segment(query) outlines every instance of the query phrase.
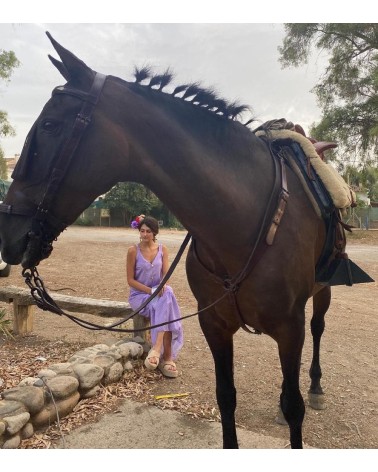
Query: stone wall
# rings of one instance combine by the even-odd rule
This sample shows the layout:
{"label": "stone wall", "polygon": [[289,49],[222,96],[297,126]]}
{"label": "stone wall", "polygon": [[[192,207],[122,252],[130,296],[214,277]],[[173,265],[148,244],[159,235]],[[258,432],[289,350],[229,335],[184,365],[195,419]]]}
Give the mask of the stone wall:
{"label": "stone wall", "polygon": [[58,419],[70,414],[81,399],[93,397],[99,390],[101,385],[107,385],[119,381],[124,373],[134,369],[134,365],[142,356],[146,349],[145,342],[140,338],[126,338],[112,345],[100,344],[78,351],[66,362],[51,365],[39,371],[36,377],[29,377],[24,379],[15,387],[2,392],[0,402],[0,448],[5,449],[19,448],[23,439],[32,438],[34,431],[48,427]]}

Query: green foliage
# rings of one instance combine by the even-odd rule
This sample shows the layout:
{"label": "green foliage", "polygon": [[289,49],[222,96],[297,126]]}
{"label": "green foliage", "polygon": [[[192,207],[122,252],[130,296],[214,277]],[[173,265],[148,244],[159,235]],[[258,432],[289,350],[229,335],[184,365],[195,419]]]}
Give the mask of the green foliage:
{"label": "green foliage", "polygon": [[289,23],[285,25],[286,34],[282,46],[278,48],[280,55],[280,61],[283,67],[297,67],[308,62],[315,49],[328,53],[329,61],[324,73],[314,90],[323,114],[321,121],[311,129],[311,135],[320,140],[329,140],[338,142],[339,146],[337,153],[342,155],[344,161],[362,161],[368,164],[377,164],[378,158],[378,23],[346,23],[342,24],[332,23],[309,23],[293,24]]}
{"label": "green foliage", "polygon": [[13,127],[10,124],[8,120],[8,116],[7,112],[3,111],[0,110],[0,138],[2,138],[8,136],[13,136],[15,135],[15,131]]}
{"label": "green foliage", "polygon": [[9,81],[14,69],[20,66],[20,63],[17,58],[13,51],[6,51],[0,48],[0,79],[7,81]]}
{"label": "green foliage", "polygon": [[[4,157],[4,153],[1,147],[0,148],[0,179],[3,180],[7,180],[8,174],[8,172],[6,162]],[[1,195],[0,196],[0,200],[3,199]]]}
{"label": "green foliage", "polygon": [[[12,136],[15,134],[14,130],[9,123],[7,117],[7,113],[0,110],[0,138],[7,136]],[[7,178],[7,168],[5,158],[3,150],[0,145],[0,179],[2,179],[6,180]]]}
{"label": "green foliage", "polygon": [[6,318],[7,314],[5,310],[1,308],[0,313],[0,334],[2,334],[13,339],[14,341],[14,337],[11,332],[11,320],[10,320]]}
{"label": "green foliage", "polygon": [[160,207],[156,207],[156,208],[152,210],[150,214],[159,220],[162,220],[165,227],[180,229],[180,230],[184,229],[182,225],[179,221],[169,210],[166,206],[162,204]]}
{"label": "green foliage", "polygon": [[348,184],[359,188],[366,192],[371,201],[378,202],[378,168],[364,165],[359,168],[349,165],[343,167],[341,164],[342,175],[344,179]]}
{"label": "green foliage", "polygon": [[165,227],[169,227],[182,229],[182,226],[178,220],[158,198],[155,194],[146,187],[140,184],[132,182],[122,182],[117,184],[109,191],[101,202],[101,208],[117,209],[122,211],[124,225],[128,226],[134,217],[141,214],[147,214],[152,216],[159,220],[163,221]]}
{"label": "green foliage", "polygon": [[[4,82],[9,82],[14,69],[20,66],[20,63],[16,57],[14,51],[6,51],[0,48],[0,79],[6,81]],[[8,114],[4,111],[0,110],[0,138],[7,136],[14,136],[15,134],[14,128],[11,126],[8,120]],[[0,178],[6,178],[7,176],[3,169],[5,164],[3,152],[0,145]]]}
{"label": "green foliage", "polygon": [[113,208],[117,208],[123,210],[125,224],[131,221],[131,218],[142,213],[145,214],[151,213],[152,209],[161,205],[160,202],[154,193],[144,186],[134,182],[120,182],[113,187],[106,195],[103,201],[105,207],[110,209]]}
{"label": "green foliage", "polygon": [[[8,181],[0,178],[0,201],[3,201],[9,188],[11,182]],[[1,153],[1,148],[0,150],[0,155]],[[4,162],[6,161],[4,160],[3,160]]]}
{"label": "green foliage", "polygon": [[82,226],[87,226],[85,227],[94,226],[94,222],[90,218],[84,217],[85,218],[80,217],[75,221],[75,225]]}

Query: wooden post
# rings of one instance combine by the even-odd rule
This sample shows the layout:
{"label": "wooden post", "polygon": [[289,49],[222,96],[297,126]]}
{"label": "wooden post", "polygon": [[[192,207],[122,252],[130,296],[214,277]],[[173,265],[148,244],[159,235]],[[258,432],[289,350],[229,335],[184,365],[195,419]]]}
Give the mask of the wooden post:
{"label": "wooden post", "polygon": [[13,299],[13,308],[14,312],[13,321],[13,330],[16,335],[24,335],[33,331],[33,305],[28,304],[28,305],[18,303],[17,299]]}
{"label": "wooden post", "polygon": [[145,341],[151,345],[151,335],[150,330],[137,331],[137,330],[142,328],[146,328],[151,325],[150,324],[149,319],[144,316],[138,314],[133,317],[133,329],[135,329],[135,336],[139,336],[145,340]]}

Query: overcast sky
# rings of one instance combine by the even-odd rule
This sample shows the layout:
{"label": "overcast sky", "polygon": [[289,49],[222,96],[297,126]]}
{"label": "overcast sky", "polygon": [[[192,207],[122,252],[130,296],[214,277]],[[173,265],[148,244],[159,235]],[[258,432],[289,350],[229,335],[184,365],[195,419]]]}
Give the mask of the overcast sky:
{"label": "overcast sky", "polygon": [[[101,2],[102,8],[89,18],[82,12],[75,14],[73,20],[64,16],[61,8],[54,2],[56,15],[39,12],[28,13],[24,10],[8,14],[9,22],[0,24],[0,49],[13,50],[22,64],[14,73],[9,84],[0,83],[0,109],[8,112],[9,120],[16,130],[17,137],[3,139],[1,143],[6,157],[11,157],[20,152],[27,133],[51,94],[52,88],[65,82],[48,58],[48,54],[58,57],[44,31],[49,31],[58,42],[81,59],[93,70],[131,80],[134,67],[151,64],[159,73],[169,68],[175,73],[175,85],[199,80],[204,86],[214,87],[223,99],[237,100],[250,106],[254,115],[260,122],[282,117],[302,125],[306,129],[321,116],[315,97],[311,90],[323,73],[327,62],[325,56],[315,52],[309,65],[298,68],[282,69],[279,60],[278,46],[282,45],[285,29],[272,12],[268,17],[268,21],[258,21],[258,15],[244,15],[238,8],[238,22],[226,9],[221,14],[207,13],[200,14],[201,23],[196,22],[197,15],[185,13],[186,21],[179,15],[157,15],[146,2],[141,2],[145,9],[133,15],[128,11],[105,10],[105,5],[111,5],[112,1]],[[196,2],[184,3],[195,11]],[[167,2],[176,8],[180,2]],[[274,2],[264,5],[273,10]],[[39,2],[28,2],[29,7]],[[21,6],[18,0],[13,8]],[[238,1],[231,2],[236,7]]]}

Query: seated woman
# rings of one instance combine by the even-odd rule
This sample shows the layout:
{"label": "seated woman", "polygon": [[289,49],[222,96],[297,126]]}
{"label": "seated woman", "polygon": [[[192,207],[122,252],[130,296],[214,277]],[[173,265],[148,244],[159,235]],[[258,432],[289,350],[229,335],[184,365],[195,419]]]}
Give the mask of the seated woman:
{"label": "seated woman", "polygon": [[[139,244],[131,246],[128,250],[126,266],[127,272],[127,281],[130,287],[129,302],[133,311],[137,309],[155,290],[169,269],[168,258],[168,251],[166,246],[157,243],[156,236],[159,231],[158,221],[151,217],[142,215],[132,222],[132,226],[139,230],[140,238]],[[183,333],[181,321],[176,321],[181,317],[178,305],[171,286],[165,285],[159,294],[139,313],[150,319],[152,347],[145,360],[145,365],[148,370],[154,370],[158,368],[165,377],[174,378],[178,376],[178,371],[174,361],[183,344]],[[171,323],[154,328],[154,326],[167,322]]]}

